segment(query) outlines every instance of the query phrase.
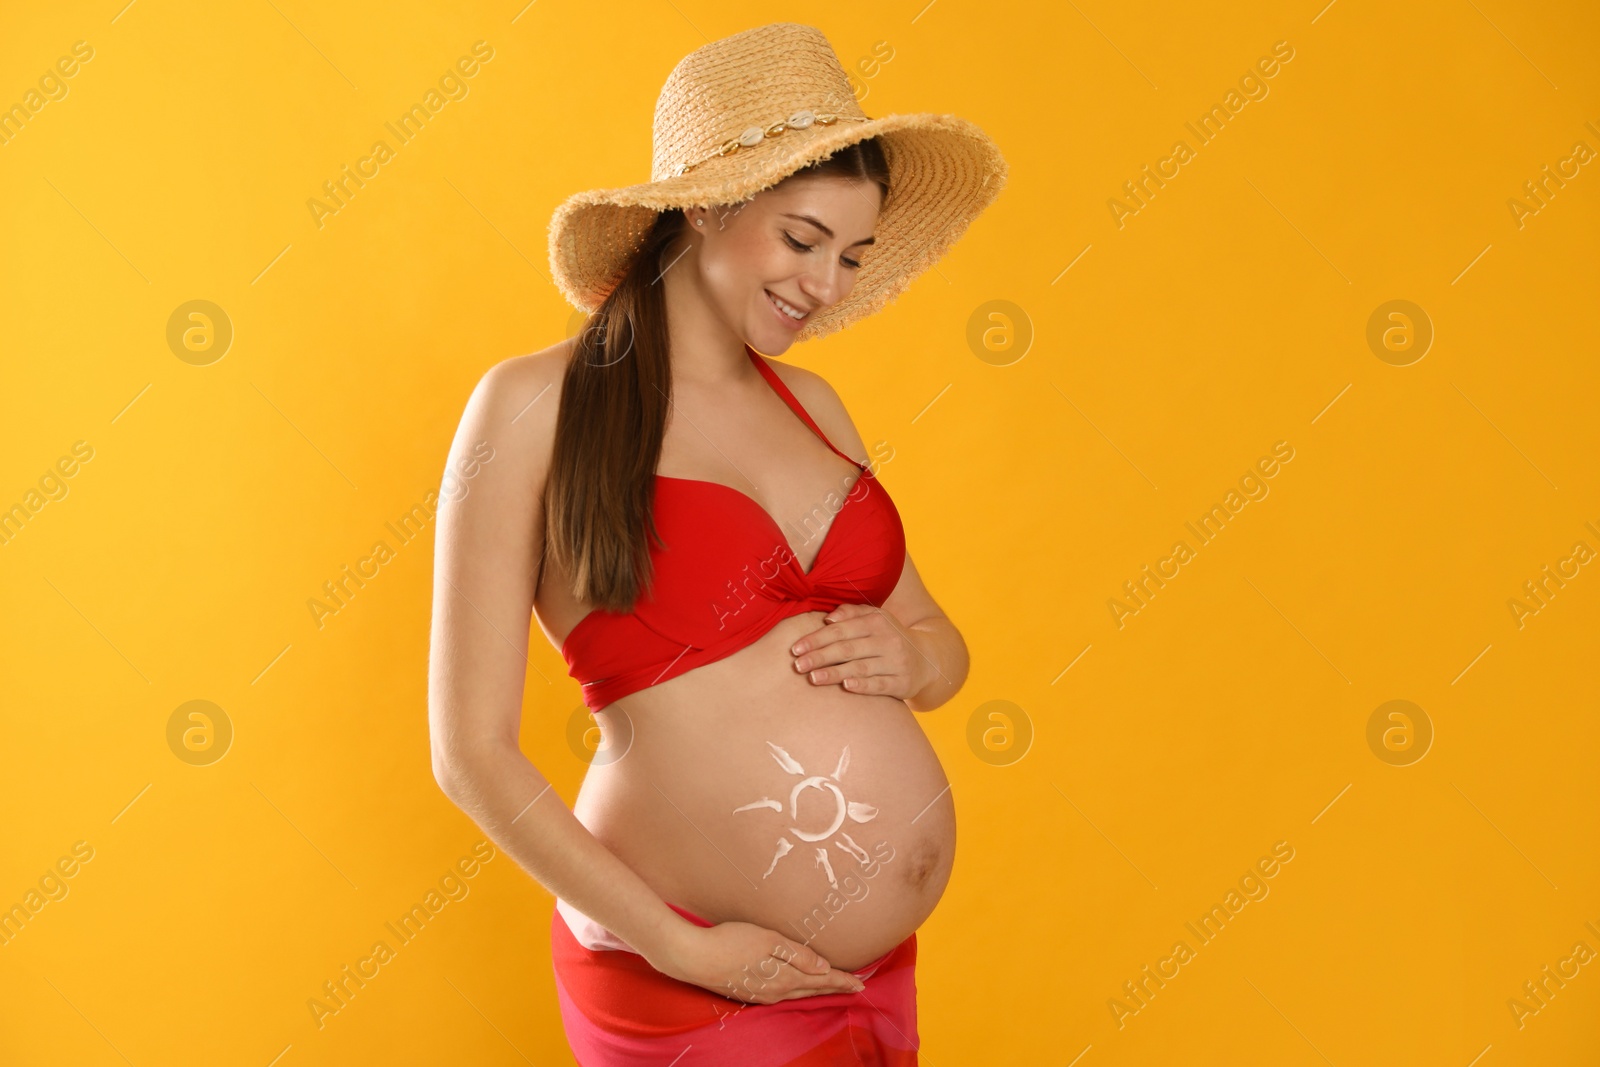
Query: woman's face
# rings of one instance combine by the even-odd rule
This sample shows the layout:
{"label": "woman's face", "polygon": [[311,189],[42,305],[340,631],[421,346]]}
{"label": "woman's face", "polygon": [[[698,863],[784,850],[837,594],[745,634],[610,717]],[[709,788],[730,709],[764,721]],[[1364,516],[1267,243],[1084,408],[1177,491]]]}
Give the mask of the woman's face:
{"label": "woman's face", "polygon": [[746,343],[761,352],[776,355],[786,350],[798,332],[820,311],[841,301],[852,289],[863,252],[871,245],[883,195],[872,180],[811,175],[794,176],[740,204],[686,210],[691,238],[698,245],[676,266],[686,266],[713,314]]}

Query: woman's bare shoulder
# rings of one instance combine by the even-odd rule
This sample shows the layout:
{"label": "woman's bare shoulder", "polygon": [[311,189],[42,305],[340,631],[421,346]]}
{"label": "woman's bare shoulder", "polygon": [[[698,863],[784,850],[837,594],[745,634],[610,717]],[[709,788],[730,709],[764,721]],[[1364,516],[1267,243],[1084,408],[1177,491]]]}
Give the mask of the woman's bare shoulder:
{"label": "woman's bare shoulder", "polygon": [[865,446],[841,397],[822,375],[807,368],[763,356],[763,358],[827,437],[839,450],[864,462],[866,454]]}
{"label": "woman's bare shoulder", "polygon": [[482,374],[468,402],[463,421],[474,420],[482,428],[523,438],[553,435],[563,380],[575,346],[575,338],[569,338],[539,351],[507,358],[488,367]]}
{"label": "woman's bare shoulder", "polygon": [[478,391],[490,392],[501,402],[533,399],[525,395],[531,388],[537,396],[551,389],[554,393],[554,399],[558,399],[561,385],[575,348],[577,338],[568,338],[539,351],[507,358],[489,367],[483,374],[478,385]]}
{"label": "woman's bare shoulder", "polygon": [[563,380],[575,346],[575,339],[567,339],[538,351],[501,360],[483,371],[463,409],[452,451],[460,451],[484,441],[505,459],[495,465],[509,484],[535,489],[542,484],[553,448]]}

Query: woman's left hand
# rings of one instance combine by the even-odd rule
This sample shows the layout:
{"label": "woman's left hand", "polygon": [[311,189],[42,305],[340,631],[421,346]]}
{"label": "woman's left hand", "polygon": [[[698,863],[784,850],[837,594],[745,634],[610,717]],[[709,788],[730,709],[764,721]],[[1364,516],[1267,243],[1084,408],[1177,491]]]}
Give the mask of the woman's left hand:
{"label": "woman's left hand", "polygon": [[843,604],[825,616],[826,625],[800,638],[792,647],[796,670],[808,674],[813,685],[840,684],[848,691],[860,694],[883,694],[907,700],[926,686],[931,668],[926,656],[913,642],[913,634],[897,625],[882,609],[866,604]]}

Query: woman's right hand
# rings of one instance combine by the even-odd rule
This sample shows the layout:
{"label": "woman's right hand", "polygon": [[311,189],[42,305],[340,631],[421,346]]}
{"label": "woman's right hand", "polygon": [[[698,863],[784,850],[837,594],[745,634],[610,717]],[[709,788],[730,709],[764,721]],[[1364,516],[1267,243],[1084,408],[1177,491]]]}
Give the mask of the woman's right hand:
{"label": "woman's right hand", "polygon": [[810,996],[860,991],[865,985],[850,972],[835,969],[811,948],[760,926],[731,920],[708,928],[684,923],[669,946],[656,956],[645,956],[652,966],[668,976],[746,1003],[764,1004]]}

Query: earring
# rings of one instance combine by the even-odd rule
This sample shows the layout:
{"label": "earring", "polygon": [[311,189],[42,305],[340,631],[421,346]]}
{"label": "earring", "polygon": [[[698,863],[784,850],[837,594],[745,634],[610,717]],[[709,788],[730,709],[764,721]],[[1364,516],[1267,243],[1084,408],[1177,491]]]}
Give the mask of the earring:
{"label": "earring", "polygon": [[695,225],[699,226],[703,226],[703,219],[697,218],[695,221]]}

